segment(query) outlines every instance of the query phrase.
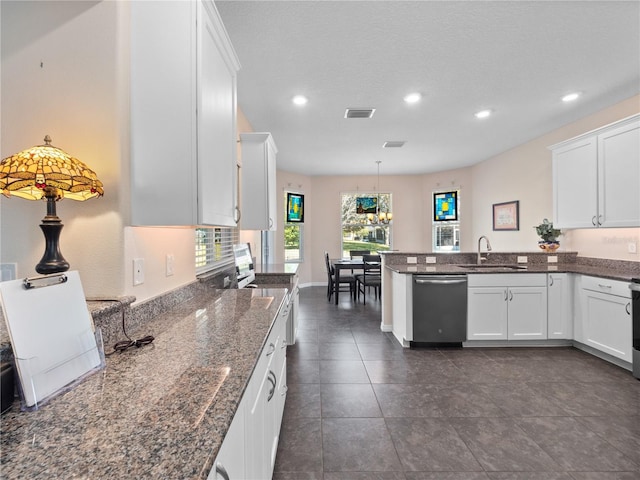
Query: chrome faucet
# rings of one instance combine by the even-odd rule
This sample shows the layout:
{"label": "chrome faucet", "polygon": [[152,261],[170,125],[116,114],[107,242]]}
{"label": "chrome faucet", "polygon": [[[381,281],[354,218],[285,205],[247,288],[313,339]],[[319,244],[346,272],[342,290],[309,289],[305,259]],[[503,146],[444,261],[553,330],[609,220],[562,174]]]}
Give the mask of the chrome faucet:
{"label": "chrome faucet", "polygon": [[486,242],[487,252],[489,252],[492,250],[491,245],[489,239],[485,236],[483,235],[479,237],[478,242],[477,260],[477,264],[479,265],[483,262],[482,261],[487,259],[481,256],[481,242],[483,238]]}

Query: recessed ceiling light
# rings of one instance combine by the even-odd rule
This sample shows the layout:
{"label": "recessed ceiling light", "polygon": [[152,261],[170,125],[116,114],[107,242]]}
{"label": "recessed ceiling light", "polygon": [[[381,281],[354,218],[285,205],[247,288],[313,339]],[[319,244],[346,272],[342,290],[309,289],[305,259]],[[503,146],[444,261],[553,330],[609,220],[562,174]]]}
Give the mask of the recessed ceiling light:
{"label": "recessed ceiling light", "polygon": [[481,119],[489,117],[492,113],[492,111],[491,109],[487,109],[485,110],[479,111],[474,114],[476,118]]}
{"label": "recessed ceiling light", "polygon": [[295,105],[302,106],[307,104],[308,102],[308,98],[302,95],[295,95],[292,100]]}
{"label": "recessed ceiling light", "polygon": [[408,94],[404,97],[404,101],[409,104],[413,104],[418,102],[421,100],[422,96],[420,93],[416,92]]}
{"label": "recessed ceiling light", "polygon": [[575,100],[581,96],[581,93],[579,92],[575,92],[566,95],[562,97],[562,101],[565,102],[570,102]]}

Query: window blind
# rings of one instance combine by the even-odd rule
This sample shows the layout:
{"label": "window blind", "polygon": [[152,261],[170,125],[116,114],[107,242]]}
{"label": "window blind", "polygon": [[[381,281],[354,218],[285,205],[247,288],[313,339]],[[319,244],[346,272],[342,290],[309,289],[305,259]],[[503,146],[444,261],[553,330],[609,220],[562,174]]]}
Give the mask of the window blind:
{"label": "window blind", "polygon": [[196,273],[199,274],[206,272],[215,273],[221,272],[234,265],[233,245],[238,242],[238,229],[230,227],[200,227],[195,229],[195,259]]}

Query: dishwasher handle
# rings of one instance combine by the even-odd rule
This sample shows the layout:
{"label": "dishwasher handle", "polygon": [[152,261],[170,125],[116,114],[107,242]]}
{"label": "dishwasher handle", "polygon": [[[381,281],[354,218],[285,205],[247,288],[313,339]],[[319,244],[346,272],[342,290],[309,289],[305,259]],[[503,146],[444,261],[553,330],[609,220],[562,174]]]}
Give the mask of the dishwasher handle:
{"label": "dishwasher handle", "polygon": [[417,284],[427,284],[450,285],[467,283],[467,279],[466,276],[447,277],[439,278],[431,276],[428,277],[414,276],[414,282]]}

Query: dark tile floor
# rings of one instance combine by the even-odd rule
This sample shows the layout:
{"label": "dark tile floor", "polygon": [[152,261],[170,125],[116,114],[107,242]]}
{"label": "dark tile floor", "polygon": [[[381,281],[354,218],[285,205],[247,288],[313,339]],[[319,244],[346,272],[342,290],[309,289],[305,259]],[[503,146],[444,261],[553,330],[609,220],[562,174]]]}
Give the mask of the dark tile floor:
{"label": "dark tile floor", "polygon": [[278,480],[640,480],[640,382],[623,370],[573,348],[428,349],[404,350],[390,334],[380,332],[380,302],[355,303],[343,294],[339,305],[327,302],[324,287],[301,289],[299,334],[295,345],[288,348],[288,392],[274,476]]}

